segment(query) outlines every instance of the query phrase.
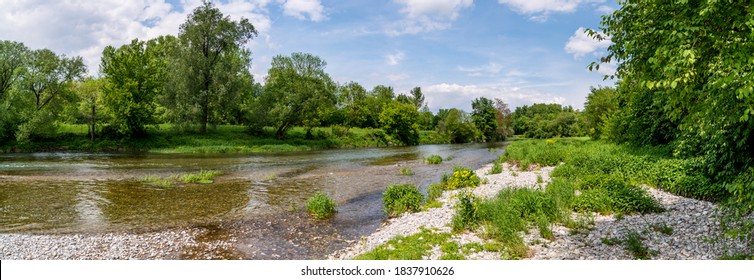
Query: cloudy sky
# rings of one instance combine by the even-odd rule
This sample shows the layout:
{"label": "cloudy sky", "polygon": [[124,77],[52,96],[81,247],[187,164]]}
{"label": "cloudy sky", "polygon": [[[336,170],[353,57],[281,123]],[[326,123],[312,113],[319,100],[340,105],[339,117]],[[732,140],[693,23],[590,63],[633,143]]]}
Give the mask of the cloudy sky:
{"label": "cloudy sky", "polygon": [[[456,107],[469,111],[471,100],[478,97],[501,98],[513,107],[535,103],[556,103],[582,108],[590,86],[613,85],[601,78],[615,67],[607,64],[597,72],[589,72],[585,67],[604,53],[609,42],[596,42],[583,33],[584,28],[599,28],[600,16],[617,8],[617,4],[610,0],[389,0],[382,1],[366,0],[332,1],[328,0],[223,0],[215,2],[222,12],[233,19],[248,18],[260,33],[247,46],[252,52],[252,73],[257,81],[263,81],[273,56],[302,52],[313,53],[328,62],[327,71],[338,82],[356,81],[369,89],[380,84],[393,86],[399,94],[417,86],[422,87],[431,110]],[[108,45],[119,46],[135,38],[145,40],[168,34],[176,35],[180,25],[202,0],[69,0],[0,0],[0,40],[20,41],[33,49],[48,48],[60,54],[83,57],[91,75],[97,75],[102,50]]]}

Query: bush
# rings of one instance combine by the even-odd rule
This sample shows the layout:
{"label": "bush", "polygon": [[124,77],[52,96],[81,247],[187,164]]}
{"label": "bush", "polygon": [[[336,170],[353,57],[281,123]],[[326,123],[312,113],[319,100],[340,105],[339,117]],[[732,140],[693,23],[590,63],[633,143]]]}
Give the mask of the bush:
{"label": "bush", "polygon": [[317,191],[313,196],[308,199],[306,203],[306,207],[307,213],[317,219],[326,219],[331,217],[336,211],[336,206],[335,201],[322,191]]}
{"label": "bush", "polygon": [[402,185],[395,185],[389,186],[383,194],[383,204],[385,213],[390,217],[397,216],[405,212],[416,212],[420,210],[425,198],[419,191],[417,187],[411,184],[404,184]]}
{"label": "bush", "polygon": [[478,200],[471,192],[465,191],[459,194],[459,200],[456,206],[456,212],[452,219],[451,223],[453,231],[458,231],[466,229],[473,229],[477,224],[479,219],[477,213],[477,208]]}
{"label": "bush", "polygon": [[458,166],[453,169],[454,170],[452,175],[444,174],[442,179],[442,183],[446,190],[453,190],[461,188],[473,188],[477,187],[480,183],[480,178],[470,169]]}
{"label": "bush", "polygon": [[489,174],[498,174],[502,173],[503,168],[501,163],[500,162],[496,160],[497,161],[494,161],[493,165],[489,172]]}
{"label": "bush", "polygon": [[443,158],[441,156],[437,155],[432,155],[426,158],[425,157],[425,162],[429,164],[440,164],[443,162]]}
{"label": "bush", "polygon": [[409,167],[404,167],[400,169],[400,174],[403,175],[410,176],[415,174],[413,170]]}
{"label": "bush", "polygon": [[349,129],[346,127],[338,125],[332,125],[331,128],[332,134],[336,136],[337,137],[345,137],[349,135]]}

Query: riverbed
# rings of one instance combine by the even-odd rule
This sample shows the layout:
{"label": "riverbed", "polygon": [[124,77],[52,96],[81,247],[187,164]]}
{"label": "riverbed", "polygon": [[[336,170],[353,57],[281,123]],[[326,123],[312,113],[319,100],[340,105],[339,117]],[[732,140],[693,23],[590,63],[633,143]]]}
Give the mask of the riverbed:
{"label": "riverbed", "polygon": [[[2,254],[1,258],[46,259],[112,259],[121,258],[154,259],[319,259],[375,231],[386,218],[382,210],[382,191],[391,184],[413,183],[423,190],[457,165],[476,169],[493,160],[502,152],[503,143],[490,144],[430,145],[407,147],[332,150],[290,153],[245,155],[44,153],[0,155],[0,199],[2,206],[0,217],[0,239],[16,241],[15,246],[29,246],[30,253],[13,255]],[[166,177],[200,170],[216,170],[223,173],[211,185],[196,184],[164,187],[146,183],[142,179],[148,176]],[[332,220],[317,221],[307,217],[304,209],[305,199],[317,191],[323,191],[331,195],[338,203],[338,211]],[[45,247],[41,239],[80,240],[73,247],[81,249],[61,253]],[[433,153],[448,159],[439,165],[424,164],[423,159]],[[410,167],[416,174],[411,176],[401,175],[400,168]]]}

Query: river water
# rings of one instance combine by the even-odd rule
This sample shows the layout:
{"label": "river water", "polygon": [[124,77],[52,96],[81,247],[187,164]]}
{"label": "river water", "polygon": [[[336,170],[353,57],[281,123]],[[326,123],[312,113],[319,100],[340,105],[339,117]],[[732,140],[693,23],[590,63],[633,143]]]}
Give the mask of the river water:
{"label": "river water", "polygon": [[[428,145],[408,147],[333,150],[245,155],[144,154],[38,153],[0,155],[0,232],[39,234],[99,233],[106,232],[148,232],[179,228],[201,227],[208,230],[207,241],[233,239],[238,246],[224,254],[228,258],[263,259],[267,258],[296,259],[318,258],[376,230],[386,218],[382,210],[382,193],[388,185],[410,183],[424,190],[458,165],[475,169],[494,160],[502,151],[503,143],[486,144]],[[201,170],[216,170],[223,173],[211,184],[188,184],[164,188],[141,180],[148,176],[166,177]],[[318,190],[334,197],[339,209],[332,220],[316,221],[306,217],[304,207],[306,199]],[[453,158],[438,165],[423,164],[422,160],[432,154]],[[412,176],[401,175],[399,170],[408,166],[416,173]]]}

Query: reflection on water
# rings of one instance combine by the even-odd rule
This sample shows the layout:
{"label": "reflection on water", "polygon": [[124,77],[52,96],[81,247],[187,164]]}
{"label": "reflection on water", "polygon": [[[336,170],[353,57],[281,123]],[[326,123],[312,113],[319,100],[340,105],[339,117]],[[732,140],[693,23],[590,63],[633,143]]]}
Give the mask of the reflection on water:
{"label": "reflection on water", "polygon": [[[412,183],[424,189],[455,165],[476,168],[493,160],[503,149],[492,155],[488,149],[502,145],[471,144],[467,145],[428,145],[416,147],[353,149],[254,155],[185,155],[54,153],[12,154],[0,155],[0,232],[95,232],[119,230],[143,230],[231,221],[253,220],[262,217],[278,217],[302,211],[306,198],[318,190],[331,194],[339,205],[339,211],[331,223],[347,234],[355,235],[375,229],[384,218],[381,201],[381,193],[389,184]],[[203,169],[223,171],[214,184],[204,185],[179,185],[172,187],[159,187],[141,182],[141,178],[151,175],[164,177]],[[427,165],[422,163],[423,158],[433,154],[454,158],[439,165]],[[401,176],[398,170],[406,165],[415,171],[415,176]]]}

